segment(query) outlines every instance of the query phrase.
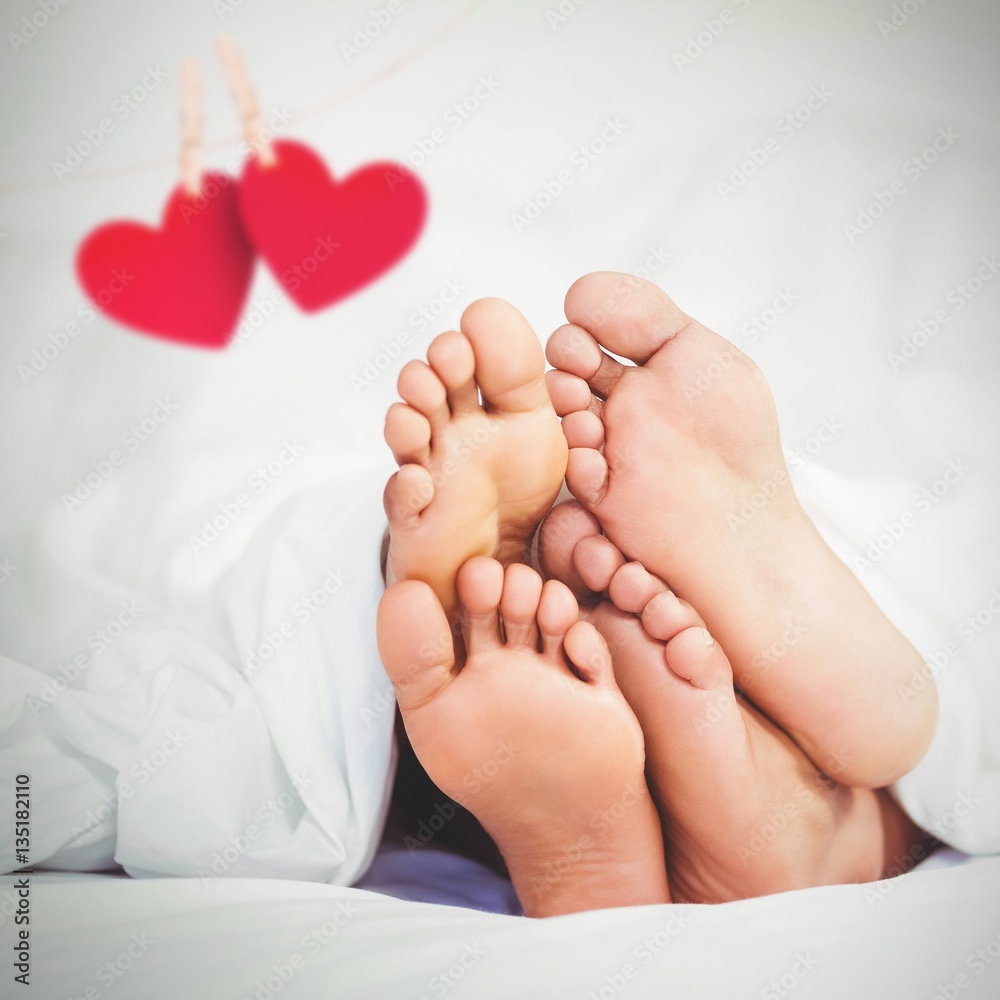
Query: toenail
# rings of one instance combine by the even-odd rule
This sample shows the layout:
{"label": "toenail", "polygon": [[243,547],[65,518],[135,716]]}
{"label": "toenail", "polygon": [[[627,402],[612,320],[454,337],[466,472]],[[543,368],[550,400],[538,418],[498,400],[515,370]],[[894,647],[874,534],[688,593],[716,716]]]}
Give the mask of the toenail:
{"label": "toenail", "polygon": [[702,632],[705,640],[705,645],[710,648],[714,643],[714,639],[706,628],[702,628]]}

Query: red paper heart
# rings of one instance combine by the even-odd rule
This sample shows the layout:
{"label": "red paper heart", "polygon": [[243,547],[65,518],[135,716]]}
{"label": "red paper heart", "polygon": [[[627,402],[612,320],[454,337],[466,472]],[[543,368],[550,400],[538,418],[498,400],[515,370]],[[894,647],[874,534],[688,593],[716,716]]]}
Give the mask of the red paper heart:
{"label": "red paper heart", "polygon": [[309,148],[295,141],[274,142],[277,163],[263,167],[255,156],[247,162],[240,181],[239,201],[246,232],[282,286],[300,307],[308,312],[324,308],[369,284],[399,261],[416,241],[426,216],[427,200],[423,187],[409,169],[386,161],[367,165],[338,182],[331,177],[323,161]]}
{"label": "red paper heart", "polygon": [[77,274],[90,299],[107,314],[136,330],[191,345],[217,348],[225,345],[236,326],[250,286],[255,253],[242,228],[234,179],[227,174],[204,174],[200,196],[188,196],[180,186],[172,192],[164,209],[160,230],[132,221],[110,222],[92,231],[81,244],[76,257]]}

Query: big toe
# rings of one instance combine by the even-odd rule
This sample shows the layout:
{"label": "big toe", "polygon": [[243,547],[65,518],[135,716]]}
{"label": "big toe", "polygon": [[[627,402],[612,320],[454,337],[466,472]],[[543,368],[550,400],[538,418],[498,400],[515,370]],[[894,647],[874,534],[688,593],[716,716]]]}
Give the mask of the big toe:
{"label": "big toe", "polygon": [[657,285],[637,277],[615,272],[593,272],[579,279],[570,287],[565,300],[565,313],[569,322],[589,332],[601,346],[615,354],[628,358],[637,364],[644,364],[666,343],[691,324],[692,320]]}
{"label": "big toe", "polygon": [[528,411],[551,406],[544,379],[544,357],[540,341],[522,314],[511,304],[496,298],[482,298],[467,307],[461,318],[461,330],[472,345],[475,356],[475,376],[488,410]]}
{"label": "big toe", "polygon": [[377,641],[382,662],[394,689],[399,706],[404,715],[431,701],[454,678],[456,662],[452,634],[446,614],[431,587],[421,581],[407,580],[392,585],[385,591],[379,604],[377,616]]}

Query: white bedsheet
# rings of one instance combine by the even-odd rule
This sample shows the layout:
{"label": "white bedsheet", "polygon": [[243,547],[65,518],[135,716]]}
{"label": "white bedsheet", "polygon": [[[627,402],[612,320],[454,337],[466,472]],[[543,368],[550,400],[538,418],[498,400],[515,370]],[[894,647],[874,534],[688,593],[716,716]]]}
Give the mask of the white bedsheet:
{"label": "white bedsheet", "polygon": [[[5,101],[1,181],[30,181],[0,190],[5,333],[0,348],[0,440],[6,489],[0,492],[0,778],[30,772],[34,797],[33,863],[88,870],[116,860],[135,874],[279,876],[349,884],[364,868],[378,836],[391,768],[391,708],[372,642],[382,479],[389,467],[379,435],[397,371],[477,295],[498,294],[516,301],[543,336],[561,322],[561,298],[572,279],[597,267],[643,272],[758,359],[774,388],[798,482],[827,533],[851,561],[874,550],[863,576],[901,626],[942,668],[949,710],[933,753],[899,792],[916,818],[965,851],[1000,850],[1000,728],[997,530],[997,283],[983,276],[971,298],[958,291],[997,254],[996,6],[927,4],[886,38],[877,25],[887,5],[861,0],[814,9],[788,2],[741,4],[731,23],[686,66],[675,58],[718,12],[705,4],[587,4],[553,25],[545,2],[478,6],[425,50],[419,48],[466,8],[458,0],[406,10],[361,56],[346,58],[340,46],[369,15],[367,4],[236,4],[221,28],[239,35],[265,107],[304,112],[287,133],[314,145],[340,174],[376,157],[405,157],[438,128],[445,136],[420,168],[432,196],[428,229],[413,255],[380,282],[326,313],[308,317],[274,298],[273,279],[258,271],[243,343],[213,355],[134,335],[85,310],[70,264],[88,228],[118,215],[154,220],[174,179],[176,66],[181,55],[208,53],[220,20],[202,0],[167,5],[70,5],[0,69]],[[50,163],[125,90],[141,81],[151,60],[168,74],[71,177],[57,183]],[[214,70],[205,80],[209,164],[221,165],[235,152],[235,114]],[[905,191],[858,236],[844,228],[894,179]],[[13,866],[10,795],[0,796],[0,859]],[[486,76],[498,84],[468,115],[446,117]],[[244,668],[282,628],[283,648],[248,676]],[[785,898],[707,917],[725,927],[733,914],[791,905]],[[175,896],[178,915],[189,882],[148,890]],[[740,166],[767,142],[772,151],[758,170]],[[61,676],[70,689],[37,706]],[[308,888],[306,898],[339,898],[334,890]],[[980,891],[975,877],[958,874],[962,890]],[[300,607],[327,584],[315,612]],[[115,882],[99,893],[136,892]]]}
{"label": "white bedsheet", "polygon": [[813,889],[716,906],[674,905],[594,912],[539,921],[401,901],[355,889],[288,881],[237,879],[128,880],[93,876],[36,876],[32,885],[33,990],[44,997],[102,997],[260,1000],[325,997],[390,1000],[442,997],[509,998],[656,998],[783,997],[840,999],[855,996],[894,1000],[956,997],[994,1000],[1000,990],[1000,858],[982,858],[945,869],[918,871],[889,882]]}

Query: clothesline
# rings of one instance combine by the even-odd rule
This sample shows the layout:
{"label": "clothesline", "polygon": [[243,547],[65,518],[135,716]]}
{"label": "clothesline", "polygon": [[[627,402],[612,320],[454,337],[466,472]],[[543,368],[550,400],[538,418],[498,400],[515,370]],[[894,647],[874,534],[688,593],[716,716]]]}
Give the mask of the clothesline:
{"label": "clothesline", "polygon": [[[319,115],[346,100],[394,75],[453,31],[486,0],[472,0],[469,4],[438,31],[409,52],[399,57],[377,73],[347,89],[306,107],[293,116],[296,124],[308,118]],[[170,153],[113,167],[76,171],[61,179],[51,176],[43,176],[0,181],[0,195],[11,192],[41,188],[76,182],[97,180],[127,175],[176,164],[176,152],[172,149]],[[244,138],[239,132],[203,145],[206,151],[225,149],[237,144]]]}

